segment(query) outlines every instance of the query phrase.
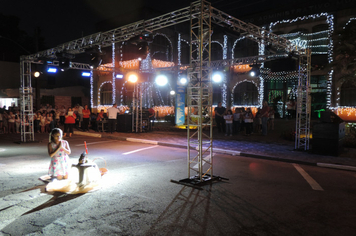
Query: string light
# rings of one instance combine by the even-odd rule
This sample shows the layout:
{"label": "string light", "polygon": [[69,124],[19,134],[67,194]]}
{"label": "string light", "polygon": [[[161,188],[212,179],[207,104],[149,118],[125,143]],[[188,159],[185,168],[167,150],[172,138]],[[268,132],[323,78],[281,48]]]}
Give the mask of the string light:
{"label": "string light", "polygon": [[[112,102],[115,103],[116,103],[116,82],[115,84],[116,79],[115,70],[113,70],[112,75]],[[115,34],[113,34],[113,36],[112,41],[113,39],[112,48],[112,67],[115,68]]]}
{"label": "string light", "polygon": [[[173,44],[169,37],[166,35],[162,33],[157,33],[152,37],[155,38],[157,36],[161,36],[166,38],[168,41],[170,45],[171,51],[173,51]],[[173,55],[171,52],[171,57],[170,61],[173,61]],[[168,55],[166,55],[167,57],[168,60]]]}
{"label": "string light", "polygon": [[[328,52],[327,52],[328,57],[328,61],[329,63],[333,62],[333,41],[332,37],[334,30],[334,17],[332,14],[326,13],[319,13],[321,14],[316,14],[300,17],[299,17],[292,19],[284,20],[273,22],[271,22],[269,26],[269,30],[272,31],[272,28],[278,24],[289,23],[294,23],[298,21],[301,21],[310,19],[314,19],[324,17],[326,17],[326,21],[328,25],[328,31],[327,29],[329,43],[328,44]],[[331,105],[331,97],[332,89],[331,85],[332,85],[333,70],[330,70],[329,72],[327,92],[326,105],[328,109]],[[314,52],[314,54],[325,54],[327,53],[320,52]],[[324,31],[318,33],[325,33],[325,31]]]}
{"label": "string light", "polygon": [[110,81],[106,81],[104,82],[99,86],[98,93],[98,103],[97,101],[99,107],[100,104],[100,99],[101,89],[104,84],[111,83],[111,84],[114,82]]}
{"label": "string light", "polygon": [[93,97],[93,91],[94,85],[93,87],[94,83],[93,74],[93,69],[91,69],[90,72],[90,96],[91,96],[90,100],[91,108],[95,107],[94,106]]}
{"label": "string light", "polygon": [[224,37],[223,52],[223,60],[227,59],[227,52],[228,42],[227,44],[228,40],[228,36],[226,35],[222,36]]}
{"label": "string light", "polygon": [[178,65],[181,65],[181,35],[179,32],[178,37],[178,46],[177,44],[178,50]]}
{"label": "string light", "polygon": [[236,46],[237,43],[242,40],[246,38],[247,37],[243,36],[235,40],[232,48],[232,53],[231,51],[232,55],[231,53],[232,57],[230,58],[234,59],[234,50]]}
{"label": "string light", "polygon": [[152,62],[152,67],[155,68],[163,68],[174,67],[175,65],[175,63],[174,62],[170,62],[164,61],[153,59]]}

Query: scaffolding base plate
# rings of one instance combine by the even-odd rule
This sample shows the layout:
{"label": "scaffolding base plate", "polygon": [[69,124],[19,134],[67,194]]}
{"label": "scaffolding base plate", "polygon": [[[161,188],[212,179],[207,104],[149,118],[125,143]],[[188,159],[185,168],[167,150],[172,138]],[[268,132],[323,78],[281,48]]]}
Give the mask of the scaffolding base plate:
{"label": "scaffolding base plate", "polygon": [[197,188],[195,189],[203,190],[203,188],[201,186],[214,183],[215,182],[224,180],[228,180],[230,179],[219,176],[213,176],[207,175],[202,178],[202,180],[201,181],[198,175],[188,178],[179,180],[180,181],[175,180],[171,180],[172,184],[173,183],[184,185],[190,187]]}

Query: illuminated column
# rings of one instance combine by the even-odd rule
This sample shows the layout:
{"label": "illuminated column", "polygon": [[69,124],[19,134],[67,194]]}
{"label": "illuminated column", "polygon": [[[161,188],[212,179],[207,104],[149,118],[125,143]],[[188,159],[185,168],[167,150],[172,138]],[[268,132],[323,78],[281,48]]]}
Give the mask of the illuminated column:
{"label": "illuminated column", "polygon": [[[261,109],[263,105],[264,93],[264,78],[262,77],[262,73],[260,73],[259,80],[260,78],[259,95],[259,105]],[[265,46],[264,39],[262,39],[259,43],[259,55],[265,55]],[[262,63],[260,68],[264,68],[264,63]],[[264,35],[265,31],[264,29],[261,33]]]}
{"label": "illuminated column", "polygon": [[115,36],[113,33],[112,44],[112,65],[113,69],[112,76],[112,103],[116,103],[116,86],[115,79],[116,81],[115,74]]}
{"label": "illuminated column", "polygon": [[93,68],[91,68],[90,73],[90,94],[91,98],[90,100],[91,108],[94,108],[93,97],[93,82],[94,84],[93,75]]}
{"label": "illuminated column", "polygon": [[178,34],[178,46],[177,44],[178,50],[178,65],[181,65],[181,34]]}

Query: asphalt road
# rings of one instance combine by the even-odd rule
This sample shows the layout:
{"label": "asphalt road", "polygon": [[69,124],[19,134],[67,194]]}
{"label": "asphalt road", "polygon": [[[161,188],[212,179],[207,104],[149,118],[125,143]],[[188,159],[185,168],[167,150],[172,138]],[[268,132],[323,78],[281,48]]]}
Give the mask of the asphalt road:
{"label": "asphalt road", "polygon": [[[187,177],[186,149],[182,149],[130,142],[77,136],[68,139],[72,152],[71,158],[74,162],[84,150],[83,140],[88,143],[89,158],[103,157],[106,161],[109,173],[103,176],[101,189],[95,192],[78,195],[69,195],[61,193],[50,193],[45,191],[45,185],[37,179],[46,173],[49,163],[46,146],[47,136],[43,135],[40,143],[15,144],[10,136],[0,135],[0,235],[172,235],[354,235],[356,230],[355,222],[356,216],[356,173],[352,172],[235,156],[216,154],[214,158],[214,173],[230,180],[203,186],[203,191],[170,182],[171,179],[179,180]],[[103,162],[98,160],[98,166],[104,166]]]}

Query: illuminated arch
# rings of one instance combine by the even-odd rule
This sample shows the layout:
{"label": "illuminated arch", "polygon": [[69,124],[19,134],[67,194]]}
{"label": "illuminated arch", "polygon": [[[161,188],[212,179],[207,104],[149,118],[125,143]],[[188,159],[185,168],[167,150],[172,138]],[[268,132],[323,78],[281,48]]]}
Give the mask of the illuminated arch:
{"label": "illuminated arch", "polygon": [[101,95],[100,97],[102,86],[108,83],[110,83],[112,87],[112,81],[106,81],[100,84],[102,85],[99,86],[98,93],[98,106],[101,105],[100,102],[101,98],[100,100]]}

